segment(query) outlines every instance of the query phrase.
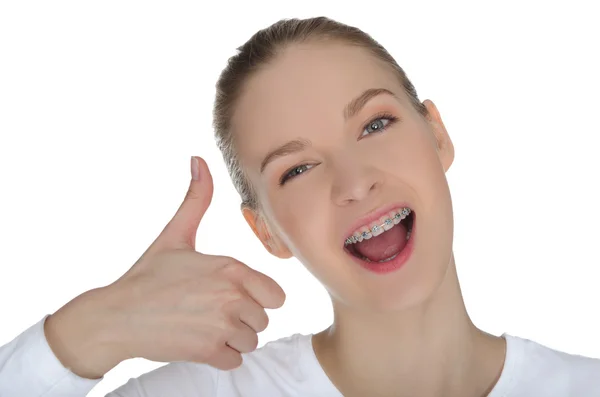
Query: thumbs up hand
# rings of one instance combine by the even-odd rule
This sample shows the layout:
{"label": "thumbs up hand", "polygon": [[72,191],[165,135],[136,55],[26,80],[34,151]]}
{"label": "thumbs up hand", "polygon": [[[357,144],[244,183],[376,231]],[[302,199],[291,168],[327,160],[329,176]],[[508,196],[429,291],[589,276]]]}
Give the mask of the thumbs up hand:
{"label": "thumbs up hand", "polygon": [[285,293],[274,280],[231,257],[201,254],[195,250],[196,231],[212,199],[213,187],[212,178],[206,163],[196,156],[192,161],[192,172],[197,178],[192,180],[185,198],[174,216],[156,239],[132,267],[118,280],[105,287],[88,291],[69,302],[46,320],[45,331],[49,345],[63,365],[82,377],[99,378],[120,362],[130,358],[140,357],[159,362],[186,361],[204,363],[223,370],[236,369],[242,362],[241,354],[255,350],[258,343],[258,333],[266,329],[269,320],[264,308],[280,308],[285,300]]}

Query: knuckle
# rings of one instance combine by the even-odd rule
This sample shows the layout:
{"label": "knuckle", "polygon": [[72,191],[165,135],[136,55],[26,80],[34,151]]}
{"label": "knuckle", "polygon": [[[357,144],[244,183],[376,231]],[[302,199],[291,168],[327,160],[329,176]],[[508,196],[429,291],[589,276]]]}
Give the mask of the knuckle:
{"label": "knuckle", "polygon": [[225,342],[235,331],[236,327],[233,315],[223,314],[215,323],[214,325],[218,331],[218,335],[215,338],[217,344]]}
{"label": "knuckle", "polygon": [[279,299],[278,303],[279,307],[283,306],[284,305],[286,300],[286,296],[285,293],[282,293]]}
{"label": "knuckle", "polygon": [[227,369],[228,369],[232,370],[240,367],[243,363],[243,359],[241,355],[242,354],[234,354],[232,357]]}
{"label": "knuckle", "polygon": [[246,273],[246,265],[239,261],[233,258],[228,258],[223,261],[223,266],[221,270],[226,276],[234,277],[236,278]]}
{"label": "knuckle", "polygon": [[214,255],[212,256],[216,262],[224,266],[225,266],[232,263],[238,263],[239,261],[232,257],[224,255]]}
{"label": "knuckle", "polygon": [[261,317],[260,315],[259,326],[259,332],[265,331],[267,327],[268,327],[270,319],[269,318],[265,311],[263,310]]}
{"label": "knuckle", "polygon": [[257,334],[252,332],[244,333],[238,336],[239,347],[238,348],[241,353],[249,353],[257,349],[259,343]]}
{"label": "knuckle", "polygon": [[238,332],[239,328],[239,320],[237,316],[231,315],[229,317],[228,315],[226,322],[226,326],[224,334],[225,339],[227,340],[229,339]]}
{"label": "knuckle", "polygon": [[256,350],[256,349],[258,346],[259,341],[258,336],[256,333],[252,333],[251,338],[249,345],[250,349],[250,352]]}
{"label": "knuckle", "polygon": [[231,332],[217,332],[200,352],[198,353],[203,356],[205,360],[210,360],[216,356],[220,353],[230,337]]}
{"label": "knuckle", "polygon": [[189,188],[185,196],[185,200],[194,200],[200,198],[200,196],[195,192],[194,192],[192,188]]}
{"label": "knuckle", "polygon": [[227,343],[233,334],[233,332],[229,331],[228,332],[224,332],[218,335],[215,339],[212,346],[213,346],[212,356],[213,356],[219,352]]}
{"label": "knuckle", "polygon": [[271,294],[273,306],[279,308],[283,306],[285,302],[286,298],[286,294],[283,291],[278,285],[277,288],[273,290],[272,296]]}
{"label": "knuckle", "polygon": [[219,292],[220,309],[224,314],[229,316],[233,314],[239,314],[240,308],[244,300],[244,296],[243,292],[236,288],[227,288]]}

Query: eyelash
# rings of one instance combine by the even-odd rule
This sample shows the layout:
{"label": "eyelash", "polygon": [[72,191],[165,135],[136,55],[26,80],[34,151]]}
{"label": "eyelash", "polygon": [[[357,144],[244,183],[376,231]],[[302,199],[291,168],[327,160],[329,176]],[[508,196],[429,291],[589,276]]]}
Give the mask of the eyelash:
{"label": "eyelash", "polygon": [[[369,135],[378,132],[384,131],[396,122],[398,121],[398,118],[387,112],[384,112],[377,114],[373,117],[368,122],[363,125],[361,132],[361,137],[362,139],[362,134],[370,125],[376,121],[381,120],[388,120],[388,123],[386,124],[379,130],[374,131],[366,135]],[[309,166],[309,164],[301,164],[290,169],[285,172],[280,179],[278,183],[279,186],[283,186],[286,182],[298,175],[307,171],[307,170],[302,171],[297,174],[293,176],[290,176],[291,173],[303,167]]]}

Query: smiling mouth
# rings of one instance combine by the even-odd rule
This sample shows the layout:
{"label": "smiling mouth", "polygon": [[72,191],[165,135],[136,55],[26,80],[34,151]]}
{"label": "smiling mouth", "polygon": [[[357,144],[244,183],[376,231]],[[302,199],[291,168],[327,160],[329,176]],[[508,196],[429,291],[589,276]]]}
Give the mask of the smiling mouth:
{"label": "smiling mouth", "polygon": [[354,239],[350,238],[345,241],[344,250],[351,255],[361,260],[372,263],[384,263],[392,260],[398,256],[407,245],[411,235],[415,219],[414,211],[411,210],[409,214],[397,224],[382,223],[379,227],[375,227],[375,231],[371,233],[363,232],[361,236],[358,232],[354,234]]}

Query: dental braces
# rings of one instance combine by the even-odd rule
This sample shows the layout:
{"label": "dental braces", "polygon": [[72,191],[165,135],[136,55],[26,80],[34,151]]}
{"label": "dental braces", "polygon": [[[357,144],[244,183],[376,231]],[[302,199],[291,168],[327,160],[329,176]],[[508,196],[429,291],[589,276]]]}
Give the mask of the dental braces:
{"label": "dental braces", "polygon": [[[404,208],[401,212],[394,215],[393,219],[389,218],[384,221],[381,225],[376,225],[372,227],[370,231],[363,231],[360,236],[363,239],[368,239],[372,237],[374,233],[378,232],[382,228],[385,226],[390,226],[394,224],[394,220],[398,220],[400,221],[406,218],[410,214],[411,210],[408,208]],[[352,244],[361,241],[357,236],[353,235],[346,239],[345,244],[346,245]]]}

